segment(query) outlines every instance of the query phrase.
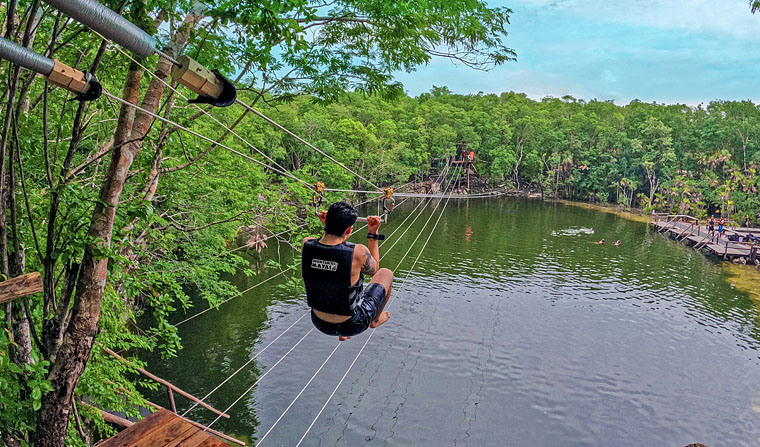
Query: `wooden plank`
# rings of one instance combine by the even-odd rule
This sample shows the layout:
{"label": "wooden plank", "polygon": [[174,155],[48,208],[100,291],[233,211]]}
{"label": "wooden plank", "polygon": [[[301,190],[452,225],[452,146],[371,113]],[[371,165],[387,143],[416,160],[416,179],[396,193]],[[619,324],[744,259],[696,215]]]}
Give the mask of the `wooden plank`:
{"label": "wooden plank", "polygon": [[[165,447],[197,447],[209,437],[209,434],[194,428],[193,432],[186,433],[174,440],[164,446]],[[188,433],[190,433],[189,437]]]}
{"label": "wooden plank", "polygon": [[125,428],[131,427],[134,423],[134,422],[112,414],[100,409],[90,405],[83,401],[79,401],[80,405],[93,409],[99,412],[105,421],[111,424],[118,425]]}
{"label": "wooden plank", "polygon": [[39,293],[43,291],[43,284],[41,274],[38,272],[34,272],[0,282],[0,304],[8,302],[34,294]]}
{"label": "wooden plank", "polygon": [[222,447],[226,446],[229,447],[228,445],[221,441],[213,437],[209,437],[209,438],[199,445],[199,447]]}
{"label": "wooden plank", "polygon": [[244,446],[246,445],[245,443],[225,434],[212,429],[207,427],[202,424],[186,418],[182,418],[187,422],[199,428],[204,431],[213,435],[234,443]]}
{"label": "wooden plank", "polygon": [[197,429],[190,424],[175,415],[173,419],[169,421],[139,440],[138,447],[163,447],[177,438],[182,436],[190,431],[197,431]]}
{"label": "wooden plank", "polygon": [[135,445],[135,443],[174,418],[174,414],[167,410],[159,410],[131,427],[124,430],[113,437],[103,442],[99,447],[126,447]]}

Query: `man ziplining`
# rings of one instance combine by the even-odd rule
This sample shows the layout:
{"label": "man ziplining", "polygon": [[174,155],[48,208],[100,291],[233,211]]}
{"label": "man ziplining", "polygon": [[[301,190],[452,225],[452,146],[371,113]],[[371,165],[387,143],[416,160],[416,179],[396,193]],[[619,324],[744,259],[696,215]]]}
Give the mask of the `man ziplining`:
{"label": "man ziplining", "polygon": [[[319,217],[325,228],[322,238],[307,237],[302,242],[302,272],[313,325],[327,335],[339,336],[341,342],[370,328],[376,328],[390,319],[390,313],[383,310],[390,297],[394,273],[386,268],[379,268],[378,230],[381,223],[380,216],[367,217],[368,231],[368,246],[347,242],[357,218],[357,209],[345,202],[336,202],[330,206],[329,210],[320,212]],[[370,275],[372,279],[364,291],[364,274]]]}

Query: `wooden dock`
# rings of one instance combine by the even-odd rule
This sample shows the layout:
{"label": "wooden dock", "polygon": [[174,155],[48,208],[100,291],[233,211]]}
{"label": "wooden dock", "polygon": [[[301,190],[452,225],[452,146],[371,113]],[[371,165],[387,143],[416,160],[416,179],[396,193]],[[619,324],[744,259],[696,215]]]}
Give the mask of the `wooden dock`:
{"label": "wooden dock", "polygon": [[[704,251],[735,263],[760,264],[760,244],[750,242],[745,239],[752,231],[756,235],[760,235],[760,229],[754,229],[738,227],[724,227],[724,233],[720,236],[715,225],[715,231],[709,232],[706,224],[702,223],[694,217],[683,215],[655,214],[652,224],[659,232],[667,235],[677,240],[692,246],[696,249]],[[733,238],[738,237],[740,241],[730,241],[729,237]]]}
{"label": "wooden dock", "polygon": [[99,447],[230,447],[229,445],[200,428],[192,424],[178,415],[166,409],[162,409],[99,444]]}

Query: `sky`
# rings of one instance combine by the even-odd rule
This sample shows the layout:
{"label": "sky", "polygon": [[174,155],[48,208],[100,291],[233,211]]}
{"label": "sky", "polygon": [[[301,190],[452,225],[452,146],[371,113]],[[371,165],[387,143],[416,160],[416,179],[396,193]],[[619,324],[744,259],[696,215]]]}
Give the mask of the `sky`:
{"label": "sky", "polygon": [[498,93],[508,91],[525,93],[535,99],[568,95],[581,99],[614,100],[616,104],[626,104],[634,99],[650,102],[696,105],[718,99],[760,101],[760,14],[750,14],[747,0],[631,0],[624,2],[605,0],[489,0],[489,6],[507,6],[513,10],[505,43],[517,52],[517,62],[509,62],[488,72],[475,71],[447,60],[437,59],[411,73],[398,73],[396,78],[403,83],[408,94],[415,96],[430,90],[433,85],[449,87],[455,93]]}

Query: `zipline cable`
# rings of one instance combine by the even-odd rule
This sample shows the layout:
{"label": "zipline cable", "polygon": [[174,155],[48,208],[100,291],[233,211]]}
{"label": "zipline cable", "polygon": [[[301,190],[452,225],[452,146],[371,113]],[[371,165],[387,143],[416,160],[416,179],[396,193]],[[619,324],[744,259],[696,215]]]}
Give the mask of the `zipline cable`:
{"label": "zipline cable", "polygon": [[[162,79],[117,45],[113,44],[113,42],[107,39],[96,31],[93,32],[105,40],[111,42],[111,46],[114,48],[146,72],[165,86],[182,97],[190,104],[205,115],[209,117],[221,126],[255,151],[263,156],[282,171],[274,171],[294,179],[306,186],[313,191],[313,186],[299,178],[278,163],[268,155],[256,147],[249,141],[227,126],[206,110],[196,104],[190,103],[190,100],[181,92],[176,88]],[[219,143],[213,142],[214,144],[225,148],[227,147]]]}
{"label": "zipline cable", "polygon": [[[309,335],[315,330],[312,327],[305,335],[301,337],[297,343],[286,352],[272,367],[268,368],[266,372],[255,381],[253,385],[252,385],[239,397],[222,413],[225,413],[240,400],[249,392],[281,362],[302,342]],[[208,429],[221,418],[221,414],[209,424],[205,426],[204,432]]]}
{"label": "zipline cable", "polygon": [[234,372],[198,401],[183,413],[181,416],[184,417],[192,410],[198,406],[215,392],[222,386],[230,380],[243,369],[256,359],[260,355],[264,352],[278,340],[294,326],[304,318],[308,314],[304,314],[291,324],[288,328],[275,338],[263,348],[260,350]]}
{"label": "zipline cable", "polygon": [[[375,332],[375,329],[373,329],[352,362],[335,387],[321,408],[296,445],[296,447],[299,447],[310,431],[345,379],[368,344]],[[406,280],[408,279],[421,256],[428,244],[444,213],[450,199],[450,198],[445,201],[444,206],[418,255],[398,289],[397,294],[399,293],[401,288],[406,284]],[[393,296],[387,307],[390,307],[397,295]],[[431,214],[431,215],[432,216],[435,212],[435,208]]]}
{"label": "zipline cable", "polygon": [[[256,447],[260,446],[261,444],[300,397],[310,384],[316,377],[340,346],[342,342],[339,341],[331,353],[292,401],[286,408],[280,416],[269,429],[256,444]],[[402,282],[401,287],[406,283],[406,279],[410,276],[413,269],[427,245],[428,242],[444,211],[445,211],[445,207],[444,207],[433,229],[414,262],[411,269],[409,269],[407,275]],[[408,249],[399,262],[396,268],[397,271],[413,247],[422,235],[423,233],[420,231],[415,239],[410,245]],[[371,338],[375,331],[374,328],[349,368],[349,371]],[[437,209],[440,204],[441,200],[439,200],[422,228],[425,228],[435,214]],[[395,294],[386,307],[388,309],[395,299]],[[327,405],[327,402],[320,411],[319,415]],[[331,394],[330,399],[331,399],[337,389]],[[347,371],[341,381],[343,380],[348,373]],[[314,422],[313,421],[308,430],[313,426]],[[299,442],[299,446],[303,439],[303,437]],[[397,290],[397,295],[401,290]],[[453,181],[449,184],[453,185]],[[225,412],[229,410],[229,408],[225,410]],[[448,204],[448,199],[445,203]],[[216,420],[220,419],[218,416]],[[207,426],[210,427],[211,423]]]}
{"label": "zipline cable", "polygon": [[296,177],[291,175],[287,172],[281,171],[248,155],[238,151],[188,128],[139,106],[112,94],[103,87],[103,95],[116,101],[140,111],[145,114],[165,123],[173,126],[178,129],[183,131],[219,146],[227,150],[273,171],[289,177],[291,176],[295,179],[309,187],[309,189],[313,189],[311,185]]}
{"label": "zipline cable", "polygon": [[[427,206],[431,201],[427,201],[427,202],[423,200],[418,204],[401,224],[389,235],[389,239],[397,232],[403,227],[404,223],[411,217],[420,205],[427,203],[423,208],[417,215],[413,222],[408,226],[402,235],[402,238],[408,230],[422,213]],[[220,384],[199,401],[205,401],[212,394],[220,388],[223,384],[227,382],[233,377],[241,371],[251,361],[247,361],[245,365],[242,366],[237,370],[229,376]],[[269,372],[293,350],[291,348],[284,356],[278,360],[278,362],[266,371]],[[276,338],[279,338],[290,330],[295,324],[294,322],[286,329]],[[296,322],[296,323],[306,316],[311,312],[307,310]],[[361,228],[351,235],[356,234],[360,231],[364,229],[368,225],[366,225]],[[381,259],[395,246],[395,242],[387,252],[380,258]],[[204,313],[211,309],[211,308],[205,310],[197,315],[195,315],[190,319],[194,318],[200,314]],[[186,414],[198,405],[196,404],[191,408],[187,410],[184,414]],[[238,401],[243,397],[241,396],[229,407],[231,408]],[[399,205],[399,206],[403,204],[408,199],[404,199]],[[243,395],[249,392],[250,388],[244,392]],[[445,170],[443,176],[447,174],[448,170]],[[380,245],[381,248],[387,241],[387,240]],[[296,266],[292,266],[288,269],[291,269]],[[256,383],[260,382],[257,379]],[[270,343],[267,347],[268,347],[272,344]],[[258,354],[255,355],[258,356]]]}
{"label": "zipline cable", "polygon": [[245,103],[239,99],[235,99],[237,103],[253,113],[260,117],[305,145],[321,154],[345,170],[351,173],[373,187],[378,191],[383,191],[380,187],[374,183],[357,173],[326,153],[289,130],[261,112]]}
{"label": "zipline cable", "polygon": [[[365,182],[380,191],[380,187],[346,166],[334,158],[278,123],[237,98],[236,102],[245,108],[309,147],[326,157],[339,166]],[[285,171],[287,170],[244,138],[239,135],[197,104],[192,104],[195,108],[211,118],[220,125],[266,158],[276,166]],[[185,99],[189,101],[189,99],[177,89],[146,68],[138,61],[117,45],[114,44],[96,31],[93,31],[102,38],[111,42],[113,47],[155,78],[173,91],[177,93]],[[313,189],[311,185],[299,179],[291,174],[296,179]]]}

